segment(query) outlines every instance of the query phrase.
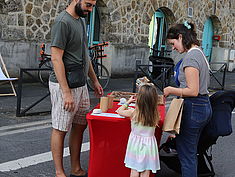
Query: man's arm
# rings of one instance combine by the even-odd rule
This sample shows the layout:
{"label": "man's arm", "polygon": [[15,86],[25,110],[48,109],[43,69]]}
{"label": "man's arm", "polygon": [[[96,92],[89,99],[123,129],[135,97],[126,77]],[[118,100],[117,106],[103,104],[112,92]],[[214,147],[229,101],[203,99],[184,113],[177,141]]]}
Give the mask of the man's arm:
{"label": "man's arm", "polygon": [[89,61],[89,65],[88,76],[89,76],[93,83],[95,94],[98,98],[99,97],[103,95],[103,89],[100,84],[97,78],[92,65],[91,61]]}
{"label": "man's arm", "polygon": [[64,109],[68,111],[73,111],[74,109],[74,101],[71,92],[71,90],[68,85],[66,78],[66,76],[64,64],[62,59],[64,52],[65,51],[61,49],[56,47],[51,47],[51,58],[55,73],[57,79],[62,90],[64,105]]}

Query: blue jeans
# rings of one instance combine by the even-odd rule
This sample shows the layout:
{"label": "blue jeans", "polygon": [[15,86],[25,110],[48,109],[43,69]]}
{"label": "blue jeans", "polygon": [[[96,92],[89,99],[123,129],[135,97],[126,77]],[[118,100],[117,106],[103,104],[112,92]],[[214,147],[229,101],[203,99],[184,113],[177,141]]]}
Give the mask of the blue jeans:
{"label": "blue jeans", "polygon": [[181,165],[181,167],[182,177],[197,177],[197,149],[199,138],[203,128],[207,124],[211,117],[212,112],[210,103],[209,98],[208,96],[200,96],[196,97],[185,97],[184,100],[184,105],[182,118],[181,123],[180,131],[179,135],[176,136],[176,143],[178,155]]}

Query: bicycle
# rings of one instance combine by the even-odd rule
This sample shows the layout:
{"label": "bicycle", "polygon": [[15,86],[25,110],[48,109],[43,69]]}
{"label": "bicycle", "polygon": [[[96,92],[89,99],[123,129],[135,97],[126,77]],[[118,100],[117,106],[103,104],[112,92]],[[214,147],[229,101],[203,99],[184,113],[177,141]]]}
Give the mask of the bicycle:
{"label": "bicycle", "polygon": [[[172,51],[164,51],[162,52],[156,49],[150,48],[154,52],[156,52],[156,55],[150,55],[149,58],[149,63],[146,65],[136,63],[135,80],[133,84],[133,92],[137,91],[136,90],[136,81],[139,75],[143,76],[143,74],[156,86],[162,91],[163,90],[165,86],[169,85],[171,80],[171,75],[173,74],[174,62],[172,58],[164,56],[161,56],[165,53],[168,53]],[[159,56],[157,55],[158,53],[159,55]]]}
{"label": "bicycle", "polygon": [[[102,63],[102,58],[106,57],[108,55],[103,54],[104,49],[103,48],[103,47],[108,46],[108,42],[105,42],[89,47],[91,60],[93,68],[95,72],[97,78],[103,89],[105,89],[109,83],[110,77],[109,73],[107,69]],[[43,42],[40,47],[41,48],[40,53],[41,57],[39,59],[40,63],[39,64],[39,68],[45,68],[49,70],[39,70],[38,73],[38,77],[40,81],[44,86],[48,87],[49,79],[49,75],[50,73],[53,69],[51,61],[51,55],[45,53],[45,45]],[[89,77],[88,76],[87,83],[88,87],[90,90],[94,90],[92,83]],[[99,62],[98,59],[101,59]]]}
{"label": "bicycle", "polygon": [[[103,42],[89,47],[91,60],[93,68],[97,78],[103,89],[105,89],[109,83],[110,79],[110,75],[107,68],[102,64],[102,59],[108,56],[105,54],[103,54],[104,50],[103,46],[104,47],[106,47],[108,46],[108,42]],[[92,83],[89,77],[87,80],[87,83],[88,87],[90,90],[94,90]]]}
{"label": "bicycle", "polygon": [[50,86],[49,85],[49,77],[50,73],[53,69],[53,67],[51,61],[51,55],[45,53],[45,45],[43,42],[40,47],[41,48],[40,53],[40,57],[38,59],[40,63],[39,64],[39,68],[48,69],[46,70],[39,70],[38,73],[38,77],[40,82],[46,87]]}
{"label": "bicycle", "polygon": [[166,69],[164,65],[168,65],[172,66],[167,72],[166,80],[167,79],[169,79],[171,74],[173,73],[174,67],[174,60],[170,57],[169,57],[171,52],[173,51],[169,50],[160,51],[156,49],[152,48],[149,49],[151,49],[153,54],[150,56],[149,57],[149,62],[151,62],[151,67],[148,68],[148,69],[151,74],[151,75],[154,79],[156,78],[163,73]]}

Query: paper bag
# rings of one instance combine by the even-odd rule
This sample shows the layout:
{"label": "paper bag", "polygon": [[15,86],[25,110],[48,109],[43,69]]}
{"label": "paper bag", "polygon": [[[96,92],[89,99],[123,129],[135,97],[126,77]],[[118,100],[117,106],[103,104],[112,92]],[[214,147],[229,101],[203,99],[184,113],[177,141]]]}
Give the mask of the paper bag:
{"label": "paper bag", "polygon": [[183,107],[183,99],[178,99],[174,98],[171,103],[169,108],[166,114],[163,126],[163,131],[175,134],[179,134],[180,128],[181,119],[182,115]]}
{"label": "paper bag", "polygon": [[108,108],[108,97],[101,97],[100,100],[100,108],[103,113],[107,112]]}
{"label": "paper bag", "polygon": [[109,95],[107,96],[108,98],[108,109],[112,109],[113,108],[113,104],[114,96]]}

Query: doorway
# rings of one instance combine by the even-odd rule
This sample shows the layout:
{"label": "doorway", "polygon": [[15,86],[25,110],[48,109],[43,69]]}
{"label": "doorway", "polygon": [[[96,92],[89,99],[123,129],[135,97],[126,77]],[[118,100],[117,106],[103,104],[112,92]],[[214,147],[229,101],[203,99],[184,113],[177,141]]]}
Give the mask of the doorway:
{"label": "doorway", "polygon": [[214,27],[213,26],[212,19],[210,18],[208,18],[205,23],[204,26],[202,40],[202,47],[203,51],[209,62],[211,61],[212,48],[213,44]]}
{"label": "doorway", "polygon": [[86,20],[87,26],[88,45],[89,46],[96,44],[98,44],[100,41],[100,18],[98,8],[99,7],[95,6],[92,11],[88,16]]}
{"label": "doorway", "polygon": [[157,56],[165,56],[166,46],[166,41],[165,39],[168,26],[166,20],[164,13],[159,9],[154,13],[150,24],[149,37],[149,47],[154,49],[152,50],[150,50],[150,55]]}

